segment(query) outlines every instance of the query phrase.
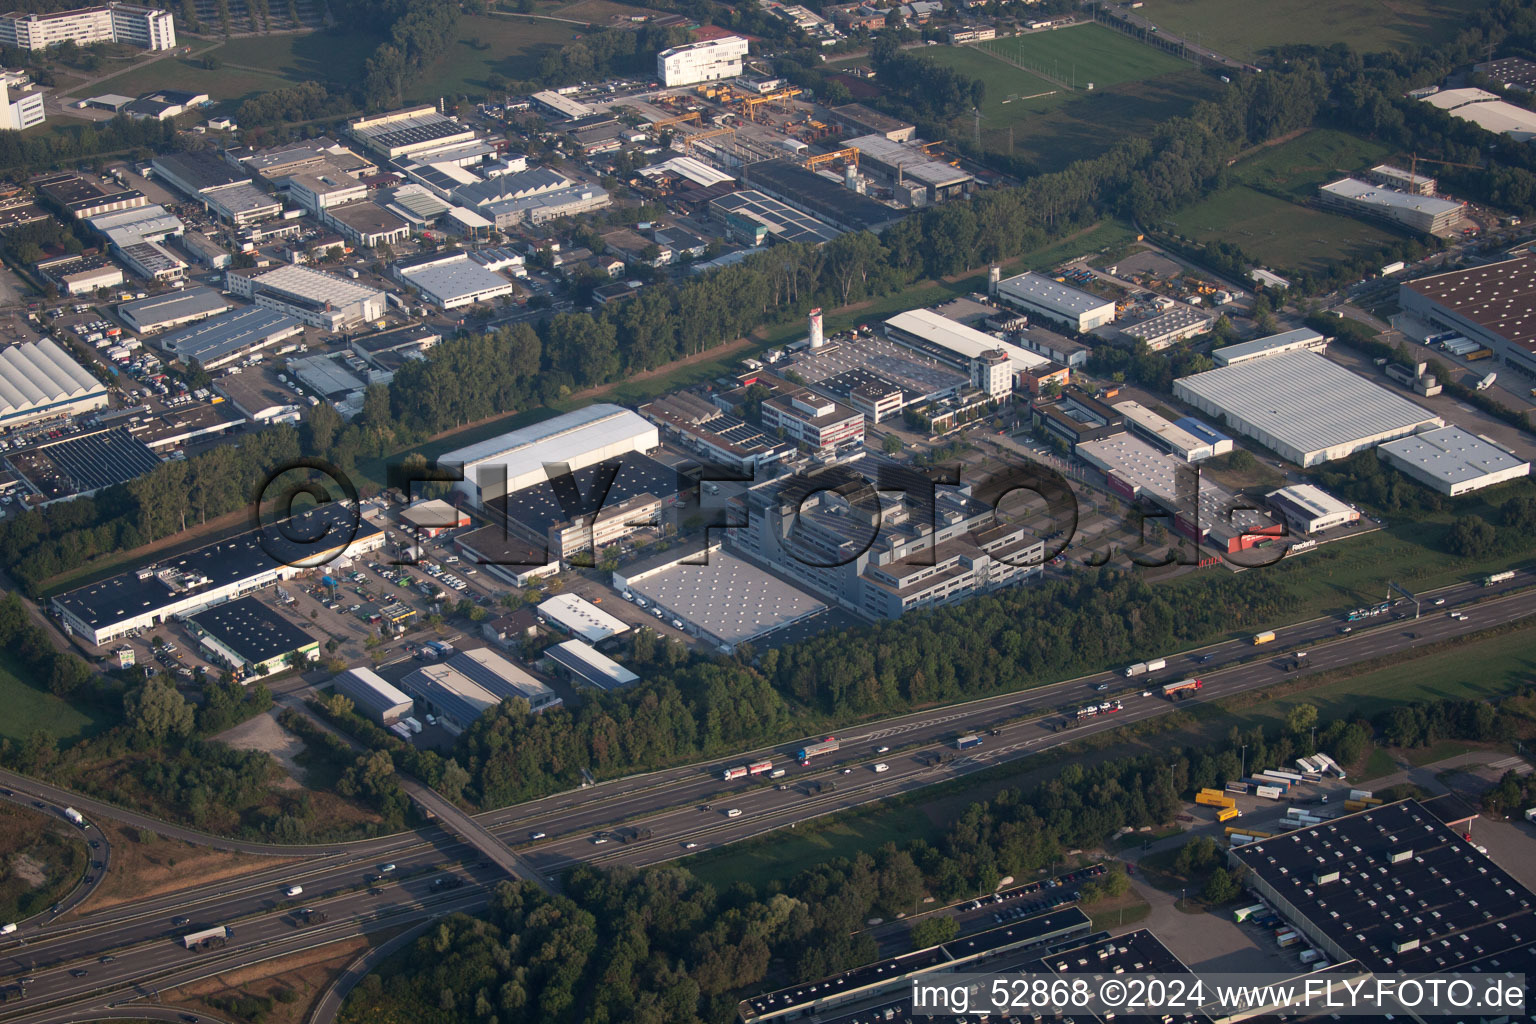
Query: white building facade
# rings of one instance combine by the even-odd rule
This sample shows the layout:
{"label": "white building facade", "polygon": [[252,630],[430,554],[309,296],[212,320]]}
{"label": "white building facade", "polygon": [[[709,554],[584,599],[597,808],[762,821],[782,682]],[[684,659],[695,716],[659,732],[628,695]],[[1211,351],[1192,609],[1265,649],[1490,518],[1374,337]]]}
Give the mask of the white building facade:
{"label": "white building facade", "polygon": [[742,73],[742,63],[749,50],[748,40],[737,36],[728,36],[719,39],[685,45],[662,51],[657,55],[657,74],[664,86],[671,87],[736,77]]}

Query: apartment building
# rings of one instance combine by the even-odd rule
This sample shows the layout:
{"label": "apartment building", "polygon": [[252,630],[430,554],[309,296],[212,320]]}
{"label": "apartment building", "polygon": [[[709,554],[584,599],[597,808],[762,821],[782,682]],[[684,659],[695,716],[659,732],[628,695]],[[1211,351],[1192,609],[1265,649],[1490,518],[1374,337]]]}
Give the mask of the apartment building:
{"label": "apartment building", "polygon": [[170,49],[177,45],[173,15],[162,9],[125,4],[110,3],[105,5],[43,14],[16,12],[0,15],[0,44],[30,50],[41,50],[67,41],[82,46],[106,42],[123,42],[156,51]]}

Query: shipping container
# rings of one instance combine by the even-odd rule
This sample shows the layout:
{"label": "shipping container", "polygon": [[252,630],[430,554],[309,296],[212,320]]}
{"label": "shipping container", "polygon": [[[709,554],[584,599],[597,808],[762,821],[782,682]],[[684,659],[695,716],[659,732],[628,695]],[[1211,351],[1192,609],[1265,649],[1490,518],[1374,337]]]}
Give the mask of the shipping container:
{"label": "shipping container", "polygon": [[1266,905],[1262,903],[1238,909],[1233,912],[1234,917],[1234,921],[1240,923],[1246,921],[1250,916],[1261,913],[1266,909]]}
{"label": "shipping container", "polygon": [[1246,783],[1238,782],[1227,782],[1224,787],[1224,791],[1229,794],[1248,795],[1250,787]]}
{"label": "shipping container", "polygon": [[1225,822],[1231,820],[1240,816],[1240,811],[1234,807],[1227,807],[1219,810],[1216,817],[1218,822]]}
{"label": "shipping container", "polygon": [[1272,786],[1260,786],[1255,789],[1255,795],[1274,800],[1278,800],[1282,797],[1283,792],[1280,788]]}
{"label": "shipping container", "polygon": [[1202,793],[1196,796],[1195,802],[1200,805],[1220,808],[1235,807],[1235,802],[1231,798],[1219,795],[1213,795]]}

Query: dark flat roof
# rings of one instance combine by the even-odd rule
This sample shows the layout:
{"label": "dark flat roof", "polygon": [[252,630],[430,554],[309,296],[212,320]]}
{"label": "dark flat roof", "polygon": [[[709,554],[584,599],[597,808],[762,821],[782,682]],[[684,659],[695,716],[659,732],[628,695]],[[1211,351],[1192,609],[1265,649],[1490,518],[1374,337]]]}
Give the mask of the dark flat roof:
{"label": "dark flat roof", "polygon": [[1303,926],[1329,939],[1372,972],[1522,971],[1536,961],[1536,896],[1417,801],[1407,799],[1232,849],[1230,855],[1293,907]]}
{"label": "dark flat roof", "polygon": [[1414,292],[1444,307],[1458,316],[1531,352],[1536,352],[1536,290],[1536,257],[1522,257],[1516,259],[1432,276],[1405,283],[1400,287]]}
{"label": "dark flat roof", "polygon": [[[690,485],[689,481],[674,469],[641,453],[630,453],[617,460],[610,460],[572,472],[568,479],[574,486],[574,492],[562,489],[558,494],[568,495],[569,508],[563,506],[554,485],[547,481],[494,500],[487,505],[495,514],[502,515],[541,536],[546,535],[549,529],[577,518],[615,507],[632,498],[647,494],[666,501]],[[605,495],[596,486],[600,471],[606,474],[617,464],[617,472]]]}
{"label": "dark flat roof", "polygon": [[152,164],[159,173],[173,175],[178,186],[184,185],[197,192],[249,181],[248,176],[236,170],[228,162],[209,152],[203,151],[156,155],[152,160]]}
{"label": "dark flat roof", "polygon": [[903,217],[903,212],[856,193],[788,160],[771,160],[750,165],[743,170],[744,178],[754,186],[791,204],[801,206],[811,213],[848,230],[876,230]]}
{"label": "dark flat roof", "polygon": [[[313,558],[322,544],[293,542],[284,535],[332,539],[340,547],[356,525],[355,541],[380,533],[379,529],[339,502],[331,502],[294,517],[279,528],[247,531],[137,571],[129,571],[59,595],[52,600],[96,629],[160,608],[190,594],[205,592],[277,570],[283,563],[300,564]],[[173,591],[172,582],[185,589]]]}
{"label": "dark flat roof", "polygon": [[[1098,976],[1118,974],[1190,974],[1189,968],[1148,930],[1141,929],[1110,938],[1105,938],[1071,947],[1060,947],[1025,968],[1026,972],[1054,973],[1060,975],[1087,974]],[[1153,1014],[1122,1014],[1113,1015],[1114,1024],[1172,1024],[1183,1021],[1193,1022],[1208,1021],[1204,1015],[1183,1013]]]}
{"label": "dark flat roof", "polygon": [[246,597],[218,605],[189,617],[193,623],[250,663],[261,663],[296,651],[316,642],[315,638],[280,615],[255,597]]}

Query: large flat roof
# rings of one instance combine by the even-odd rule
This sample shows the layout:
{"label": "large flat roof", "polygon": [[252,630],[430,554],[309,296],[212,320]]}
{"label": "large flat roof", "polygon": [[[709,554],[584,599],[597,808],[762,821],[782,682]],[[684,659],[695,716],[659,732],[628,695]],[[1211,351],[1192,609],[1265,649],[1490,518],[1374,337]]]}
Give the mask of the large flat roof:
{"label": "large flat roof", "polygon": [[1122,481],[1139,497],[1143,496],[1181,514],[1195,513],[1197,528],[1203,532],[1214,530],[1219,534],[1248,531],[1255,532],[1275,524],[1265,513],[1241,507],[1245,504],[1226,489],[1206,478],[1201,478],[1178,458],[1161,451],[1134,435],[1122,433],[1101,439],[1078,442],[1074,450],[1080,458]]}
{"label": "large flat roof", "polygon": [[1536,895],[1419,803],[1408,799],[1234,848],[1228,856],[1245,866],[1252,877],[1288,903],[1304,933],[1323,937],[1367,969],[1379,973],[1454,972],[1475,969],[1492,973],[1517,972],[1536,961]]}
{"label": "large flat roof", "polygon": [[1125,417],[1126,421],[1157,437],[1178,452],[1187,452],[1210,445],[1205,441],[1162,416],[1134,401],[1117,402],[1113,408]]}
{"label": "large flat roof", "polygon": [[151,162],[157,173],[176,179],[175,184],[189,188],[194,195],[206,189],[216,189],[246,181],[247,177],[234,169],[229,163],[209,151],[190,151],[181,153],[160,154],[153,157]]}
{"label": "large flat roof", "polygon": [[1468,483],[1492,474],[1513,470],[1530,463],[1486,439],[1454,426],[1444,426],[1385,443],[1380,448],[1402,462],[1411,465],[1419,473],[1450,484]]}
{"label": "large flat roof", "polygon": [[749,218],[766,226],[770,232],[784,241],[814,244],[829,241],[841,234],[839,230],[811,215],[794,208],[755,189],[747,189],[728,194],[711,201],[710,205],[721,211]]}
{"label": "large flat roof", "polygon": [[1422,99],[1423,101],[1491,132],[1509,135],[1517,140],[1524,141],[1536,135],[1536,113],[1514,105],[1487,91],[1475,88],[1443,89]]}
{"label": "large flat roof", "polygon": [[538,612],[564,628],[575,636],[590,643],[596,643],[608,637],[627,632],[630,626],[616,617],[605,612],[589,601],[574,594],[565,593],[549,598],[537,606]]}
{"label": "large flat roof", "polygon": [[1336,498],[1312,484],[1293,484],[1269,493],[1266,497],[1272,500],[1281,500],[1290,504],[1316,518],[1355,512],[1354,507]]}
{"label": "large flat roof", "polygon": [[462,297],[477,295],[500,289],[511,290],[515,287],[505,276],[487,269],[465,255],[462,259],[430,265],[401,272],[400,277],[442,301],[449,302]]}
{"label": "large flat roof", "polygon": [[[63,593],[52,600],[98,631],[104,627],[196,595],[275,572],[286,565],[308,564],[323,551],[377,535],[381,530],[342,502],[329,502],[292,518],[279,529],[253,530],[230,537],[134,571],[130,571]],[[304,543],[306,537],[320,538],[318,543]]]}
{"label": "large flat roof", "polygon": [[1436,216],[1461,209],[1462,203],[1400,191],[1352,178],[1346,178],[1321,186],[1320,190],[1335,196],[1356,201],[1386,210],[1409,210]]}
{"label": "large flat roof", "polygon": [[1314,452],[1347,445],[1393,431],[1404,431],[1440,421],[1436,415],[1314,352],[1301,350],[1230,365],[1179,379],[1174,388],[1195,395],[1245,423],[1249,432],[1259,431],[1302,452]]}
{"label": "large flat roof", "polygon": [[740,645],[826,610],[825,602],[742,559],[715,548],[704,552],[707,564],[680,564],[650,575],[632,584],[631,589],[653,601],[656,605],[729,645]]}
{"label": "large flat roof", "polygon": [[191,621],[248,663],[259,664],[317,643],[316,639],[255,597],[245,597],[218,605],[188,617]]}
{"label": "large flat roof", "polygon": [[1088,313],[1101,310],[1107,306],[1113,309],[1113,301],[1071,287],[1035,272],[1027,272],[1002,280],[998,286],[998,295],[1003,298],[1012,297],[1045,307],[1061,315],[1076,318]]}
{"label": "large flat roof", "polygon": [[165,324],[181,322],[194,317],[211,315],[229,308],[228,303],[212,288],[199,286],[122,303],[117,308],[118,315],[145,329]]}
{"label": "large flat roof", "polygon": [[299,266],[284,266],[258,273],[251,278],[258,288],[271,290],[319,303],[328,302],[340,306],[367,300],[378,294],[378,290],[326,273]]}
{"label": "large flat roof", "polygon": [[26,342],[0,349],[0,418],[10,417],[65,401],[105,393],[106,387],[70,356],[53,339],[45,337],[35,342]]}
{"label": "large flat roof", "polygon": [[920,309],[897,314],[886,321],[888,326],[923,339],[950,351],[968,360],[973,359],[988,351],[1002,351],[1009,357],[1014,373],[1050,365],[1051,360],[1016,345],[947,318],[932,310]]}
{"label": "large flat roof", "polygon": [[572,461],[577,455],[620,441],[639,432],[656,432],[655,426],[634,412],[612,404],[598,403],[502,435],[443,454],[437,460],[439,466],[463,466],[467,477],[474,466],[492,460],[507,461],[509,479],[544,467],[546,463]]}
{"label": "large flat roof", "polygon": [[[486,505],[539,536],[546,536],[551,528],[584,516],[601,514],[606,510],[617,511],[626,502],[646,494],[661,500],[671,499],[690,483],[674,469],[642,453],[631,452],[622,456],[573,470],[559,490],[548,480],[487,501]],[[605,491],[598,482],[611,472],[615,473]]]}
{"label": "large flat roof", "polygon": [[1527,256],[1492,264],[1430,276],[1403,283],[1400,289],[1413,292],[1443,307],[1455,315],[1532,352],[1536,352],[1536,257]]}
{"label": "large flat roof", "polygon": [[601,689],[615,689],[638,681],[640,676],[599,652],[581,640],[573,639],[548,647],[544,653],[554,661]]}
{"label": "large flat roof", "polygon": [[1301,328],[1214,349],[1211,354],[1219,366],[1272,353],[1289,350],[1323,342],[1323,336],[1317,332],[1307,328]]}
{"label": "large flat roof", "polygon": [[812,213],[849,229],[875,231],[903,216],[903,212],[856,193],[792,161],[786,159],[765,161],[743,168],[745,179],[761,189],[794,204],[803,205]]}
{"label": "large flat roof", "polygon": [[861,154],[892,168],[900,168],[903,177],[912,179],[934,187],[945,187],[972,180],[973,175],[927,155],[924,150],[913,144],[892,141],[883,134],[870,134],[840,142],[840,146],[857,149]]}
{"label": "large flat roof", "polygon": [[291,316],[261,307],[246,307],[228,312],[167,336],[160,343],[165,350],[188,362],[194,359],[205,365],[250,347],[264,344],[276,337],[285,337],[303,332],[303,325]]}

